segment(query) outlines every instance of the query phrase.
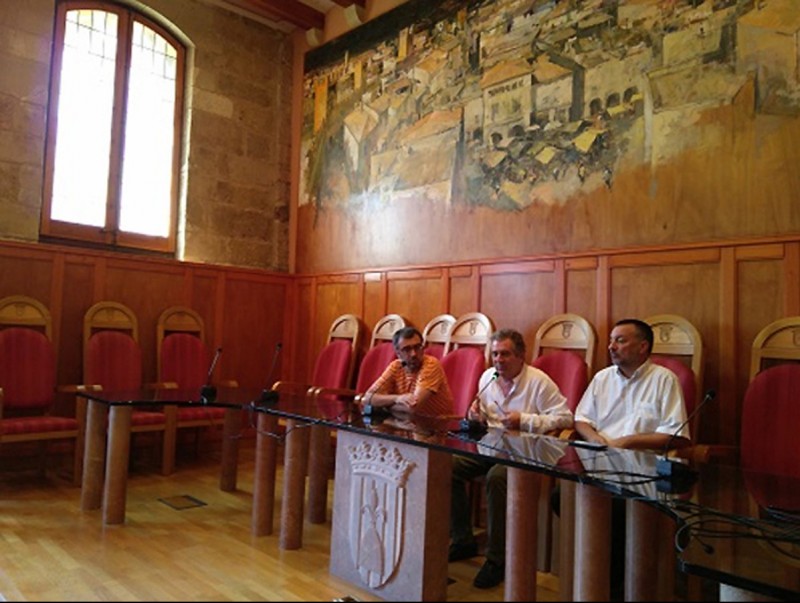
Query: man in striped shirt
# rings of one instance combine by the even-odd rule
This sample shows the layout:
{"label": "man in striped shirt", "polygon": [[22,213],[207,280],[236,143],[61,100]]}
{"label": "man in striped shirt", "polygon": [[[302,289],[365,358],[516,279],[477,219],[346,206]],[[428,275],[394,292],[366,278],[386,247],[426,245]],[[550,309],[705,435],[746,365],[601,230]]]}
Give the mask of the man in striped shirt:
{"label": "man in striped shirt", "polygon": [[384,407],[403,412],[432,416],[453,414],[453,396],[441,364],[435,357],[425,354],[422,335],[415,327],[404,327],[393,334],[393,345],[398,359],[391,362],[381,375],[363,396],[363,403],[378,407]]}

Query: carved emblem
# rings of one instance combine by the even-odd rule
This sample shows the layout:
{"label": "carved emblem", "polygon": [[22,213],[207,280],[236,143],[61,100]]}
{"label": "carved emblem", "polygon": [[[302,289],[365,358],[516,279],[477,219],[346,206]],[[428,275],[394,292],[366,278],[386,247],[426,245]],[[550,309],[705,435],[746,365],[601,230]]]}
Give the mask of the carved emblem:
{"label": "carved emblem", "polygon": [[670,342],[672,334],[673,329],[673,325],[661,325],[659,329],[659,338],[660,342],[665,343]]}
{"label": "carved emblem", "polygon": [[561,324],[562,339],[570,339],[572,330],[575,323],[569,322],[565,322]]}
{"label": "carved emblem", "polygon": [[371,588],[378,588],[386,584],[396,570],[403,551],[403,536],[405,529],[406,486],[408,477],[416,465],[403,457],[396,448],[390,450],[384,445],[363,441],[356,446],[348,446],[348,457],[351,469],[351,479],[349,537],[352,559],[364,584]]}

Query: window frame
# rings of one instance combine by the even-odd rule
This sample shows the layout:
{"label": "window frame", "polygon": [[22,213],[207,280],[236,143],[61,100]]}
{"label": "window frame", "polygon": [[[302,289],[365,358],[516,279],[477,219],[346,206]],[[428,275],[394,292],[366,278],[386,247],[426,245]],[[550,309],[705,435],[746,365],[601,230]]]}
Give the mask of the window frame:
{"label": "window frame", "polygon": [[[44,239],[72,241],[114,249],[125,248],[174,254],[176,250],[180,190],[183,185],[180,169],[184,145],[183,128],[185,112],[185,85],[188,48],[177,37],[151,18],[129,6],[96,0],[64,0],[57,3],[54,30],[45,155],[43,199],[40,223],[40,236]],[[67,12],[80,9],[105,11],[116,14],[118,19],[117,33],[116,71],[112,114],[109,175],[105,225],[99,227],[62,221],[51,218],[55,153],[62,60]],[[127,107],[127,96],[133,25],[136,21],[160,35],[176,49],[175,108],[173,119],[172,183],[170,192],[169,225],[168,235],[163,237],[120,231],[118,223],[120,204],[123,153],[124,149],[124,129]]]}

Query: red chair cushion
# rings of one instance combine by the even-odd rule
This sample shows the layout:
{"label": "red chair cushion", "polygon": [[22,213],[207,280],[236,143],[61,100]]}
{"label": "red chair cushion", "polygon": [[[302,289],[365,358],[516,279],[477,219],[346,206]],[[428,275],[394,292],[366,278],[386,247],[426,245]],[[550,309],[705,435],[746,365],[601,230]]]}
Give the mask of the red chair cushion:
{"label": "red chair cushion", "polygon": [[40,433],[52,433],[76,431],[78,428],[78,421],[74,418],[51,416],[38,416],[34,417],[4,418],[0,423],[0,433],[5,436]]}
{"label": "red chair cushion", "polygon": [[135,340],[128,334],[118,331],[108,331],[95,332],[88,341],[86,374],[85,378],[86,384],[100,384],[104,390],[111,391],[139,390],[142,385],[142,361],[140,348]]}
{"label": "red chair cushion", "polygon": [[360,365],[359,370],[356,387],[356,391],[363,394],[382,374],[386,368],[396,357],[393,344],[387,341],[379,343],[367,351]]}
{"label": "red chair cushion", "polygon": [[480,377],[486,368],[484,354],[482,348],[462,346],[450,352],[442,357],[441,363],[453,395],[453,408],[456,415],[464,416],[468,408],[478,391]]}
{"label": "red chair cushion", "polygon": [[348,388],[348,376],[352,354],[351,341],[343,339],[336,339],[327,344],[321,351],[316,360],[311,383],[316,386],[335,388]]}
{"label": "red chair cushion", "polygon": [[0,331],[0,385],[4,393],[4,409],[43,410],[49,408],[54,402],[56,379],[55,352],[49,339],[42,332],[22,327],[13,327]]}
{"label": "red chair cushion", "polygon": [[173,333],[163,339],[161,349],[161,360],[160,381],[177,383],[180,389],[189,390],[196,390],[206,383],[210,366],[210,354],[202,340],[197,336],[186,333]]}
{"label": "red chair cushion", "polygon": [[557,350],[538,357],[532,361],[532,365],[546,373],[556,384],[561,392],[567,399],[567,406],[574,412],[588,384],[588,374],[586,364],[582,356],[574,352],[566,350]]}

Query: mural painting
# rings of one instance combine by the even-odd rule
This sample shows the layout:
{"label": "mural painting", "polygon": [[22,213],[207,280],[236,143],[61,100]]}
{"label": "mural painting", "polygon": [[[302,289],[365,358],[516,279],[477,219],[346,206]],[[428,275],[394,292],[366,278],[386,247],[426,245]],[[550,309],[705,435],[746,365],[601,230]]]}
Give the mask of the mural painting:
{"label": "mural painting", "polygon": [[612,187],[619,171],[646,164],[652,168],[693,147],[719,148],[731,137],[730,125],[709,123],[705,113],[741,103],[747,112],[796,116],[800,107],[798,72],[800,9],[790,0],[411,0],[362,27],[307,54],[304,93],[300,205],[354,209],[412,198],[447,204],[484,205],[500,211],[518,210],[534,204],[563,205],[576,193]]}

